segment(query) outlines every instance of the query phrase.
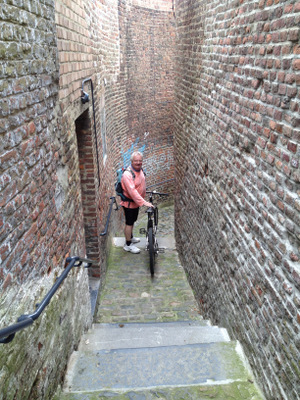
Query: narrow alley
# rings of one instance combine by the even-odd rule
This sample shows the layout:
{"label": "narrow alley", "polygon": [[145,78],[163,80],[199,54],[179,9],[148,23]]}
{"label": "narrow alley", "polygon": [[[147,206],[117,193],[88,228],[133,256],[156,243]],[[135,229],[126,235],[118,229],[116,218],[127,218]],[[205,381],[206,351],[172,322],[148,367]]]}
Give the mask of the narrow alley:
{"label": "narrow alley", "polygon": [[[299,70],[300,0],[36,0],[2,0],[0,17],[0,400],[33,400],[94,399],[108,398],[123,399],[258,399],[253,382],[243,368],[237,350],[242,348],[260,389],[267,400],[300,400],[300,132],[299,127],[300,91]],[[123,249],[122,214],[112,210],[117,173],[128,166],[133,151],[141,151],[148,186],[170,194],[174,207],[162,209],[159,227],[160,245],[166,247],[165,253],[159,254],[155,279],[151,282],[147,251],[128,255]],[[68,364],[67,384],[62,389]],[[234,373],[240,364],[241,375]]]}

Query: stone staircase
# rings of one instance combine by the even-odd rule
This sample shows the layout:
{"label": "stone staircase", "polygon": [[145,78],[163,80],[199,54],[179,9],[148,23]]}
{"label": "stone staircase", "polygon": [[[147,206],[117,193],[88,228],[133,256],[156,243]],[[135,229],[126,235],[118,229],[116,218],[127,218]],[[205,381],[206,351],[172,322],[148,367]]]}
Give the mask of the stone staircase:
{"label": "stone staircase", "polygon": [[141,323],[110,324],[95,324],[91,330],[82,338],[78,351],[74,352],[70,360],[63,393],[57,398],[66,400],[127,399],[198,399],[253,399],[262,399],[254,383],[252,375],[245,365],[243,354],[239,344],[229,339],[226,330],[211,325],[206,321],[184,321],[182,322]]}
{"label": "stone staircase", "polygon": [[[156,274],[153,281],[150,277],[148,252],[142,251],[139,255],[123,252],[124,238],[114,238],[110,254],[104,289],[101,294],[91,330],[82,337],[78,350],[74,351],[70,359],[63,389],[55,395],[55,400],[97,400],[101,399],[130,400],[198,400],[206,399],[230,400],[259,400],[263,399],[244,358],[242,349],[238,342],[231,341],[225,329],[214,326],[202,319],[201,314],[178,257],[172,232],[173,207],[160,212],[160,229],[159,245],[166,248],[165,253],[158,255]],[[142,239],[138,246],[144,250],[145,244]]]}

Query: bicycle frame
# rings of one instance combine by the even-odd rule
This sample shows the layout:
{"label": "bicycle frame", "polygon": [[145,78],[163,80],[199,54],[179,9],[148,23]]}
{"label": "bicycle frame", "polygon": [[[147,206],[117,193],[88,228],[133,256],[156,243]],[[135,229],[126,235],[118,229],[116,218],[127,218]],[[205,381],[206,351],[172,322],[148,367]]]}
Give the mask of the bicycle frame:
{"label": "bicycle frame", "polygon": [[[149,207],[146,212],[147,212],[148,216],[147,231],[149,227],[153,227],[155,229],[155,233],[156,233],[158,222],[158,209],[156,205],[154,208]],[[150,203],[153,204],[153,192],[148,192],[150,193],[149,200]]]}

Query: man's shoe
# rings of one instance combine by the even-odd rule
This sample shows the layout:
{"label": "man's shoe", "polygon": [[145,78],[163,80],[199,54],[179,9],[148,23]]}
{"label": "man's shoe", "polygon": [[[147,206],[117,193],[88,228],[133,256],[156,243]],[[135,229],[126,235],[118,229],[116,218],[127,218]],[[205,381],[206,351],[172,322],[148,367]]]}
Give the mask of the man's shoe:
{"label": "man's shoe", "polygon": [[131,243],[135,244],[136,243],[140,242],[140,238],[132,237],[131,239]]}
{"label": "man's shoe", "polygon": [[125,244],[123,248],[124,250],[135,254],[140,253],[140,249],[135,246],[131,243],[129,246]]}

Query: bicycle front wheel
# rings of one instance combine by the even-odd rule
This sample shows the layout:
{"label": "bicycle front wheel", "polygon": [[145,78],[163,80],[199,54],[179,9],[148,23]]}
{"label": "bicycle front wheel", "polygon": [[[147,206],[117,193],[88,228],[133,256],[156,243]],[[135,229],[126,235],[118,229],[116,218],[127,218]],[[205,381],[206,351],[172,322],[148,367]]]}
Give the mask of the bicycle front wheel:
{"label": "bicycle front wheel", "polygon": [[155,238],[153,232],[153,228],[151,227],[149,227],[148,232],[148,247],[150,259],[150,271],[152,277],[154,275],[155,265]]}

